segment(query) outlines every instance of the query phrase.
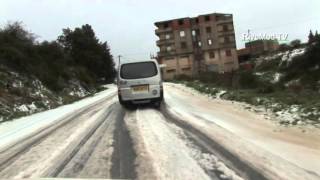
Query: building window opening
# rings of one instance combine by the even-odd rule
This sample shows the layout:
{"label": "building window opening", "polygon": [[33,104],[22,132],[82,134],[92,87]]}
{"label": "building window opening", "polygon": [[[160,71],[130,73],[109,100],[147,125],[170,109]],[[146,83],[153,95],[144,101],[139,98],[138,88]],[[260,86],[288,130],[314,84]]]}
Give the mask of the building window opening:
{"label": "building window opening", "polygon": [[171,69],[166,71],[168,73],[173,73],[177,71],[175,69]]}
{"label": "building window opening", "polygon": [[187,43],[185,42],[181,42],[181,49],[186,49],[187,47]]}
{"label": "building window opening", "polygon": [[185,31],[180,31],[180,37],[185,37]]}
{"label": "building window opening", "polygon": [[210,21],[210,16],[208,15],[206,16],[205,17],[205,21]]}
{"label": "building window opening", "polygon": [[184,67],[186,68],[182,68],[182,71],[190,71],[192,69],[189,67]]}
{"label": "building window opening", "polygon": [[227,56],[229,57],[232,56],[231,50],[227,50],[225,51],[226,55]]}
{"label": "building window opening", "polygon": [[223,25],[223,31],[228,31],[229,30],[228,25]]}
{"label": "building window opening", "polygon": [[180,20],[178,20],[178,24],[180,25],[184,25],[184,20],[182,19]]}
{"label": "building window opening", "polygon": [[226,36],[228,37],[224,37],[224,42],[226,43],[230,43],[230,37]]}
{"label": "building window opening", "polygon": [[206,27],[206,31],[207,33],[211,33],[212,31],[211,27]]}
{"label": "building window opening", "polygon": [[210,59],[214,59],[215,58],[215,54],[214,51],[210,51],[212,52],[209,52],[209,57]]}
{"label": "building window opening", "polygon": [[196,31],[194,30],[192,30],[192,36],[196,36]]}
{"label": "building window opening", "polygon": [[195,20],[196,24],[199,24],[199,18],[196,18]]}

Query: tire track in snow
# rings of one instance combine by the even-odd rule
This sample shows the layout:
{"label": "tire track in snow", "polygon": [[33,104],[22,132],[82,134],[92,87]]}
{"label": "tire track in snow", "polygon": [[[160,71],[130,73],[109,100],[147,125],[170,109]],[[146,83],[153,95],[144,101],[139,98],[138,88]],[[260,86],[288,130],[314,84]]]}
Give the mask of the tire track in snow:
{"label": "tire track in snow", "polygon": [[129,134],[129,132],[124,122],[125,109],[121,107],[119,109],[121,115],[117,118],[116,123],[116,127],[114,131],[113,137],[114,141],[114,150],[112,155],[112,159],[111,178],[118,179],[136,179],[137,177],[136,171],[135,168],[135,164],[134,164],[136,156],[136,152],[134,151],[132,139]]}
{"label": "tire track in snow", "polygon": [[188,124],[182,121],[176,116],[170,113],[165,105],[161,106],[161,111],[168,121],[173,123],[177,126],[181,128],[190,139],[193,143],[200,147],[203,152],[206,153],[212,154],[217,157],[219,161],[223,162],[226,167],[221,168],[217,167],[213,168],[213,172],[219,176],[221,176],[225,179],[234,179],[234,174],[225,175],[223,171],[231,172],[227,169],[230,169],[245,179],[248,179],[257,180],[255,179],[264,180],[268,179],[258,171],[235,156],[218,143],[215,142],[200,131]]}
{"label": "tire track in snow", "polygon": [[[58,129],[72,122],[78,118],[78,117],[90,112],[91,111],[97,106],[100,106],[107,101],[110,101],[113,97],[114,96],[109,96],[97,102],[80,109],[67,115],[56,122],[52,123],[41,129],[29,135],[24,138],[17,141],[0,149],[0,154],[2,154],[6,152],[13,151],[17,149],[26,149],[27,147],[31,147],[35,142],[39,143],[40,140],[42,140]],[[1,161],[0,159],[0,164],[2,165],[2,159]],[[9,161],[7,160],[3,160],[4,161]]]}
{"label": "tire track in snow", "polygon": [[[45,169],[45,164],[40,168],[32,170],[33,166],[38,167],[37,163],[42,164],[41,159],[46,160],[53,158],[51,152],[56,150],[56,153],[59,153],[59,147],[56,141],[60,139],[63,144],[67,139],[62,140],[60,136],[64,134],[65,138],[66,138],[78,128],[83,122],[87,122],[89,117],[96,113],[106,106],[110,102],[112,97],[108,97],[76,112],[75,112],[70,116],[63,119],[57,123],[52,125],[37,132],[31,135],[8,148],[4,150],[0,153],[0,159],[1,163],[0,170],[0,178],[4,177],[9,178],[15,176],[30,177],[34,175],[34,173],[37,178],[41,173],[39,169]],[[57,154],[53,154],[58,157]],[[87,118],[83,117],[87,116]],[[39,151],[43,151],[42,153]],[[55,138],[53,137],[58,136]]]}
{"label": "tire track in snow", "polygon": [[135,111],[127,111],[125,118],[125,123],[134,142],[134,148],[137,155],[136,162],[137,166],[136,170],[138,179],[181,179],[185,180],[192,179],[213,179],[213,177],[209,177],[200,166],[197,161],[190,156],[190,152],[185,144],[172,130],[168,125],[160,112],[152,109],[139,109]]}
{"label": "tire track in snow", "polygon": [[[90,138],[94,136],[95,133],[98,129],[100,127],[105,123],[107,127],[105,128],[107,128],[110,122],[106,121],[112,111],[112,107],[108,107],[97,119],[95,124],[91,127],[89,127],[90,129],[86,131],[86,133],[76,141],[71,144],[72,147],[68,147],[64,153],[59,158],[58,162],[54,163],[54,166],[49,169],[44,175],[46,177],[58,177],[59,175],[69,163],[71,163],[74,158],[77,154],[85,145]],[[82,160],[87,161],[93,152],[94,148],[99,143],[100,138],[98,138],[98,140],[94,146],[94,147],[88,147],[86,157]],[[80,170],[83,168],[79,168]]]}

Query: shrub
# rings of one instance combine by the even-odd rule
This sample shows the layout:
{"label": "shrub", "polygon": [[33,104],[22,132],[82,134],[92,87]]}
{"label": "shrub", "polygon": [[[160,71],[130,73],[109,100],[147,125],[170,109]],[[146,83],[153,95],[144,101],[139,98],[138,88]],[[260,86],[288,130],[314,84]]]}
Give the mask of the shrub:
{"label": "shrub", "polygon": [[182,74],[183,75],[179,75],[175,77],[175,80],[182,81],[191,81],[193,78],[189,76]]}
{"label": "shrub", "polygon": [[266,94],[273,93],[275,90],[274,86],[270,84],[262,84],[264,85],[260,85],[260,87],[258,89],[258,93],[262,93]]}
{"label": "shrub", "polygon": [[239,84],[241,88],[245,88],[250,89],[257,88],[259,86],[259,82],[257,76],[252,73],[254,72],[250,71],[246,71],[244,72],[240,72],[239,75]]}
{"label": "shrub", "polygon": [[287,44],[280,44],[279,47],[279,51],[287,51],[291,49],[291,47]]}
{"label": "shrub", "polygon": [[292,41],[291,40],[290,44],[293,48],[297,48],[301,46],[301,41],[302,40],[296,39]]}

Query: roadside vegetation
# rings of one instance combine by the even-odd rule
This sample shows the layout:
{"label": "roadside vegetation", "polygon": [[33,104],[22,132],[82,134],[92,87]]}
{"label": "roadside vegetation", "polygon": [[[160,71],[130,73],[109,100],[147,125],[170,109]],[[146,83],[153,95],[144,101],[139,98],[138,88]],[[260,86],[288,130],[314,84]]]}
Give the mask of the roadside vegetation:
{"label": "roadside vegetation", "polygon": [[310,32],[308,44],[302,44],[296,40],[289,45],[282,45],[282,48],[277,52],[256,57],[250,60],[250,64],[254,65],[252,69],[241,69],[235,72],[222,74],[212,73],[205,73],[196,78],[192,79],[184,76],[176,77],[175,82],[183,83],[187,86],[191,87],[202,93],[212,96],[234,101],[245,102],[252,105],[264,108],[277,116],[281,125],[298,125],[309,124],[320,127],[320,37],[317,32],[315,36]]}
{"label": "roadside vegetation", "polygon": [[63,104],[67,104],[101,90],[101,85],[113,82],[116,73],[112,56],[107,42],[101,42],[96,36],[94,31],[91,26],[87,24],[73,29],[66,28],[62,30],[62,34],[56,40],[39,42],[36,35],[26,30],[20,22],[14,22],[0,27],[0,122],[44,110],[53,108]]}

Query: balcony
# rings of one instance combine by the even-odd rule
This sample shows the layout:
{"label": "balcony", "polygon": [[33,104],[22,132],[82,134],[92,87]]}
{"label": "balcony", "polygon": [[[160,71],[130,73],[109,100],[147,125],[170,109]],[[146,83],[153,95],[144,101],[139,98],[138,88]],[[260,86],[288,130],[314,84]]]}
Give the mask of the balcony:
{"label": "balcony", "polygon": [[234,35],[235,34],[234,29],[228,29],[230,30],[226,30],[218,31],[218,35],[219,37],[229,35]]}
{"label": "balcony", "polygon": [[159,34],[163,33],[167,33],[172,31],[173,29],[170,27],[166,28],[162,29],[164,28],[158,29],[155,30],[155,34],[159,35]]}
{"label": "balcony", "polygon": [[172,39],[161,39],[156,41],[157,46],[159,46],[159,47],[163,45],[165,45],[174,44],[174,40]]}
{"label": "balcony", "polygon": [[216,23],[219,24],[228,23],[232,23],[233,21],[233,17],[232,16],[220,15],[221,16],[217,16],[216,19]]}
{"label": "balcony", "polygon": [[176,51],[174,50],[170,51],[162,51],[158,52],[158,55],[159,57],[170,56],[176,55]]}
{"label": "balcony", "polygon": [[236,48],[236,42],[229,41],[231,42],[220,42],[219,44],[220,48]]}
{"label": "balcony", "polygon": [[178,52],[176,53],[180,55],[183,54],[189,54],[193,53],[193,48],[189,47],[190,48],[185,48],[181,49],[183,48],[178,48],[176,52]]}

